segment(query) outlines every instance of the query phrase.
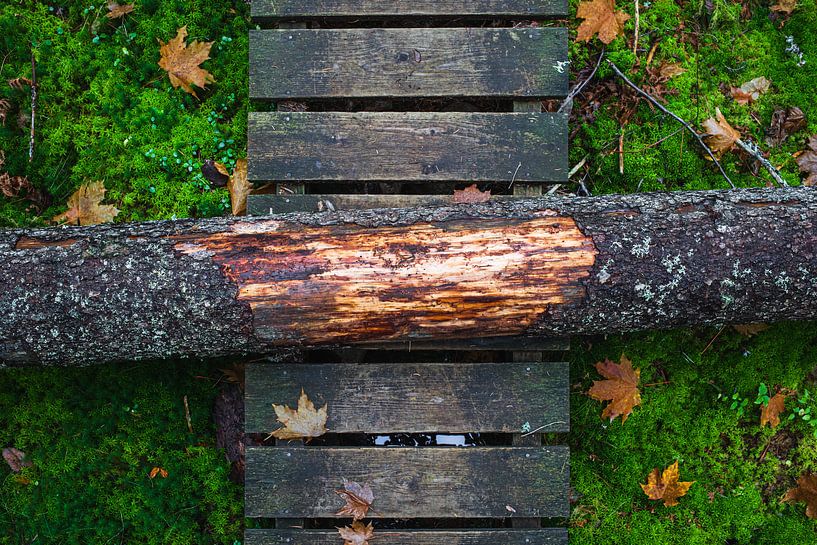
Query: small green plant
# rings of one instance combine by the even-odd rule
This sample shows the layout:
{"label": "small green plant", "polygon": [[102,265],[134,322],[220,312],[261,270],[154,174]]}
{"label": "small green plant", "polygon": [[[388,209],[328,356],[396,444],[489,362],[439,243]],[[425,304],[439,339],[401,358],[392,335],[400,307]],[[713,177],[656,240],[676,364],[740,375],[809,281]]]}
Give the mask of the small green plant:
{"label": "small green plant", "polygon": [[804,389],[802,394],[798,394],[796,398],[796,405],[786,419],[790,422],[799,418],[802,421],[808,424],[812,429],[814,437],[817,438],[817,418],[815,418],[812,412],[813,404],[813,397],[808,389]]}

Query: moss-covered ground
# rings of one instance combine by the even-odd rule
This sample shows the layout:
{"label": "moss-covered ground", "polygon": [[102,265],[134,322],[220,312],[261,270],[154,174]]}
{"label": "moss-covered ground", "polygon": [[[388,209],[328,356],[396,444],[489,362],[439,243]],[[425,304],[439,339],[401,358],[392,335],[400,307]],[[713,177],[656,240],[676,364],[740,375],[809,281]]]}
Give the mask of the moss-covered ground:
{"label": "moss-covered ground", "polygon": [[[781,503],[782,495],[803,471],[817,471],[815,428],[797,411],[814,408],[817,331],[813,324],[779,324],[750,338],[729,329],[706,329],[576,340],[572,360],[572,544],[816,544],[815,523],[804,516],[804,506]],[[31,52],[36,57],[39,94],[35,161],[28,163],[28,126],[16,118],[28,115],[28,93],[0,85],[0,97],[16,105],[0,132],[7,173],[24,176],[53,197],[53,205],[36,211],[25,200],[0,198],[0,227],[42,224],[65,208],[66,198],[84,181],[103,180],[121,221],[222,214],[229,208],[226,191],[211,187],[199,169],[206,159],[230,164],[246,153],[248,7],[244,1],[138,0],[133,14],[109,22],[104,2],[6,0],[0,3],[0,81],[30,75]],[[189,363],[0,372],[0,444],[24,450],[34,465],[18,475],[0,464],[0,544],[59,543],[232,544],[241,540],[242,491],[228,480],[229,464],[215,447],[210,414],[219,373],[212,365]],[[686,70],[658,88],[667,107],[697,127],[719,107],[735,128],[759,143],[792,186],[800,179],[793,156],[817,130],[817,8],[813,0],[803,0],[788,20],[770,16],[769,2],[657,0],[640,4],[640,51],[632,53],[633,19],[626,24],[626,35],[606,47],[606,53],[638,83],[655,89],[648,69],[675,62]],[[725,188],[726,182],[674,122],[643,103],[634,105],[605,66],[576,103],[572,121],[571,165],[586,159],[586,184],[593,193]],[[625,353],[642,372],[643,402],[625,423],[600,420],[602,405],[584,395],[597,375],[592,363]],[[158,40],[167,41],[185,24],[192,39],[216,42],[205,66],[217,79],[196,98],[172,87],[158,65]],[[696,482],[678,506],[669,508],[646,498],[639,486],[654,467],[665,467],[678,459],[682,480]],[[773,149],[762,141],[775,108],[801,107],[809,126]],[[796,390],[778,429],[760,428],[757,395],[762,387]],[[731,151],[723,159],[724,167],[738,186],[766,185],[771,178]],[[731,100],[728,90],[761,75],[772,81],[772,89],[749,106]],[[570,45],[574,76],[594,62],[602,47],[597,41]],[[189,433],[184,414],[183,396],[188,397],[194,433]],[[618,148],[624,127],[624,173],[620,173]],[[792,42],[800,47],[805,65],[788,50]],[[165,468],[168,476],[148,477],[153,467]],[[618,4],[633,15],[634,4]],[[656,43],[650,67],[645,58]]]}

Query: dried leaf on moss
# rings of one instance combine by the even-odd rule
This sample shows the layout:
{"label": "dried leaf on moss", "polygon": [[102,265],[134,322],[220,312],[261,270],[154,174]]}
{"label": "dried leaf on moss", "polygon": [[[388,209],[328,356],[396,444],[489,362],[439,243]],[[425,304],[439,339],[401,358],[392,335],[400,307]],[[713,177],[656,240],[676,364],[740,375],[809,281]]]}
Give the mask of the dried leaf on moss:
{"label": "dried leaf on moss", "polygon": [[166,44],[159,40],[161,57],[158,64],[167,72],[174,88],[182,87],[184,91],[198,98],[192,87],[194,85],[203,89],[207,83],[214,83],[215,79],[210,73],[198,66],[209,58],[209,53],[213,42],[205,42],[193,41],[186,45],[184,41],[187,35],[187,28],[184,26],[179,29],[176,37],[172,39]]}
{"label": "dried leaf on moss", "polygon": [[763,427],[768,424],[772,428],[776,428],[780,423],[780,415],[785,409],[785,401],[786,395],[778,391],[769,401],[768,404],[762,406],[761,411],[760,425]]}
{"label": "dried leaf on moss", "polygon": [[167,478],[169,474],[166,470],[160,467],[154,467],[149,474],[149,478],[152,480],[153,479],[158,475],[162,477],[163,478]]}
{"label": "dried leaf on moss", "polygon": [[114,206],[101,204],[106,191],[103,182],[96,181],[84,184],[68,199],[68,209],[65,213],[55,216],[52,221],[59,223],[67,223],[73,225],[90,225],[111,222],[120,211]]}
{"label": "dried leaf on moss", "polygon": [[716,109],[716,117],[707,119],[703,122],[703,126],[706,131],[704,138],[705,141],[715,155],[719,156],[733,147],[741,135],[728,123],[719,109]]}
{"label": "dried leaf on moss", "polygon": [[817,135],[814,135],[809,139],[806,150],[797,157],[796,161],[801,171],[806,174],[806,178],[804,181],[804,186],[817,187]]}
{"label": "dried leaf on moss", "polygon": [[817,519],[817,474],[803,474],[798,479],[796,487],[787,491],[783,499],[784,502],[802,502],[806,503],[806,516],[811,519]]}
{"label": "dried leaf on moss", "polygon": [[756,335],[770,328],[767,324],[739,324],[732,326],[735,331],[742,335],[746,337],[751,337]]}
{"label": "dried leaf on moss", "polygon": [[114,1],[109,1],[107,5],[109,12],[105,15],[110,19],[115,19],[120,18],[129,13],[133,12],[135,7],[134,4],[127,4],[121,5]]}
{"label": "dried leaf on moss", "polygon": [[771,83],[767,78],[762,76],[751,80],[743,84],[739,87],[731,87],[731,94],[735,101],[740,104],[749,104],[757,100],[763,94],[769,90]]}
{"label": "dried leaf on moss", "polygon": [[233,173],[230,177],[227,185],[231,201],[232,215],[243,215],[246,213],[247,199],[253,188],[252,184],[248,180],[247,163],[247,159],[238,159]]}
{"label": "dried leaf on moss", "polygon": [[640,380],[640,369],[633,369],[631,361],[622,353],[619,365],[608,359],[596,363],[596,369],[606,380],[594,382],[588,393],[590,397],[599,401],[608,400],[612,402],[602,411],[602,418],[609,418],[611,422],[618,416],[622,416],[622,423],[626,422],[629,415],[633,412],[633,408],[641,403],[640,392],[638,388]]}
{"label": "dried leaf on moss", "polygon": [[797,0],[780,0],[779,2],[771,6],[772,11],[789,15],[796,9],[797,5]]}
{"label": "dried leaf on moss", "polygon": [[19,473],[25,467],[31,467],[32,463],[26,459],[25,453],[18,449],[13,447],[7,447],[2,450],[2,455],[12,471],[15,473]]}
{"label": "dried leaf on moss", "polygon": [[618,36],[623,34],[623,25],[631,16],[615,8],[615,0],[590,0],[579,3],[576,18],[584,19],[578,28],[576,41],[590,41],[594,35],[598,34],[599,39],[605,44],[609,44]]}
{"label": "dried leaf on moss", "polygon": [[663,500],[665,506],[668,507],[678,505],[678,499],[686,494],[691,486],[695,482],[679,482],[679,473],[678,460],[676,462],[664,470],[663,475],[657,467],[649,474],[647,484],[640,485],[647,496],[653,500]]}

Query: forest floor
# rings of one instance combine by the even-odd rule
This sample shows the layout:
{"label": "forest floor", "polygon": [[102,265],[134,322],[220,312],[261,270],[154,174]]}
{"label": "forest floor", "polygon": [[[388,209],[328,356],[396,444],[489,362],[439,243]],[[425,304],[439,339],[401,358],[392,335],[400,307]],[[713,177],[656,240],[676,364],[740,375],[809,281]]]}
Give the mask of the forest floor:
{"label": "forest floor", "polygon": [[[571,434],[573,499],[569,533],[573,544],[817,544],[816,523],[805,517],[803,504],[783,503],[782,497],[802,473],[817,470],[817,438],[809,416],[817,411],[817,328],[812,324],[778,324],[761,331],[710,328],[573,340]],[[224,214],[230,209],[229,194],[207,175],[212,161],[231,169],[246,152],[248,6],[244,1],[138,0],[134,12],[109,20],[104,2],[8,0],[0,4],[0,82],[30,75],[34,55],[38,86],[34,159],[29,161],[30,99],[27,87],[0,86],[5,122],[0,127],[0,147],[5,158],[0,174],[27,179],[34,191],[0,197],[0,227],[43,225],[65,210],[67,197],[87,181],[104,181],[107,201],[120,209],[116,222]],[[187,363],[0,371],[0,446],[22,450],[32,465],[17,473],[0,465],[0,544],[58,543],[233,544],[242,541],[243,511],[242,488],[229,480],[230,465],[215,445],[212,407],[228,363]],[[791,186],[803,183],[797,160],[817,131],[817,4],[802,0],[789,16],[770,9],[770,0],[657,0],[617,5],[631,16],[621,36],[604,48],[606,58],[698,130],[718,109],[745,140],[756,141]],[[604,64],[575,102],[571,118],[571,165],[584,163],[575,176],[593,193],[725,188],[729,185],[676,122],[640,99]],[[592,364],[624,354],[641,370],[642,402],[625,422],[601,420],[602,404],[586,395],[594,380],[601,379]],[[214,41],[206,68],[216,79],[196,97],[172,87],[158,63],[159,41],[167,42],[186,24],[190,40]],[[682,480],[695,482],[674,508],[648,499],[639,487],[653,468],[664,468],[678,460]],[[738,187],[765,186],[773,181],[748,155],[731,150],[721,156],[725,171]],[[603,49],[595,40],[571,43],[572,82],[586,79]],[[783,389],[790,394],[779,427],[760,427],[760,397]],[[733,89],[762,76],[772,83],[751,102],[736,100]],[[805,121],[783,123],[799,107]],[[636,4],[639,8],[638,47],[634,47]],[[571,40],[580,21],[570,18]],[[185,398],[192,420],[186,422]],[[575,193],[576,183],[561,188]]]}

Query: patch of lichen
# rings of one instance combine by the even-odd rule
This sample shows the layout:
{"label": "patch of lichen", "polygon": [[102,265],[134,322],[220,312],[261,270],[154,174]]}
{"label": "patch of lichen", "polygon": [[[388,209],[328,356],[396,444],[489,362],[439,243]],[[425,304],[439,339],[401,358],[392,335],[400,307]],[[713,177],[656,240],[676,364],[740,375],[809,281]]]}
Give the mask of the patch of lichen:
{"label": "patch of lichen", "polygon": [[[16,112],[30,112],[29,92],[0,87],[0,96],[15,103],[15,114],[0,131],[0,148],[6,151],[6,169],[10,174],[27,176],[35,185],[53,196],[53,205],[38,214],[19,199],[0,199],[0,226],[22,226],[43,223],[63,209],[68,196],[85,181],[103,180],[108,191],[107,200],[122,210],[116,221],[125,221],[222,214],[230,207],[225,189],[213,189],[199,169],[206,158],[232,166],[236,158],[245,154],[246,143],[248,7],[245,2],[206,2],[198,0],[143,0],[126,18],[111,21],[105,17],[106,3],[63,2],[52,5],[41,2],[6,3],[0,6],[0,53],[4,58],[0,72],[0,81],[31,75],[31,53],[35,55],[38,89],[34,161],[28,162],[28,121],[18,124]],[[171,87],[167,75],[159,66],[159,40],[167,42],[186,24],[190,40],[214,41],[209,60],[202,65],[217,79],[204,90],[196,89],[199,99]]]}

